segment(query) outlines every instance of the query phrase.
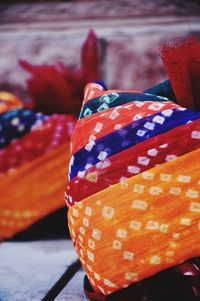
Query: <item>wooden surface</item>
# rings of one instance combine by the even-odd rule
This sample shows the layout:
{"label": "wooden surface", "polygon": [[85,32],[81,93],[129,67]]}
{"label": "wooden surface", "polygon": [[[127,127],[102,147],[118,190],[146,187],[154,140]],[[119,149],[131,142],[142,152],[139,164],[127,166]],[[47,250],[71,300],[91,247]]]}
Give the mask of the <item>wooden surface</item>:
{"label": "wooden surface", "polygon": [[[76,273],[72,266],[75,262],[76,269],[80,269],[79,262],[77,266],[77,257],[70,241],[64,240],[54,240],[50,241],[22,242],[23,243],[5,242],[0,245],[0,301],[33,301],[46,300],[44,301],[59,300],[85,301],[88,299],[84,296],[83,289],[83,271],[79,271]],[[55,296],[55,285],[57,282],[57,289],[56,291],[58,295],[55,298],[49,297],[53,295],[47,293],[50,291],[54,291]],[[69,280],[68,273],[71,267],[71,277],[73,279]],[[68,282],[62,291],[62,285],[67,282]]]}
{"label": "wooden surface", "polygon": [[61,292],[56,299],[56,301],[86,301],[90,300],[83,294],[83,284],[84,276],[85,274],[83,270],[79,270],[81,271],[78,271],[65,288]]}

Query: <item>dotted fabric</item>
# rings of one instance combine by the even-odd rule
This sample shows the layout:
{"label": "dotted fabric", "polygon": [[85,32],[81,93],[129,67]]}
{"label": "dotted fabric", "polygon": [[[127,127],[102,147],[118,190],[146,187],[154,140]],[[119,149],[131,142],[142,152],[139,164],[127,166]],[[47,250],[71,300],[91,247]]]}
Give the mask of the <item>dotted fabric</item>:
{"label": "dotted fabric", "polygon": [[167,101],[168,99],[164,97],[151,94],[147,93],[143,94],[144,93],[122,92],[110,92],[106,93],[100,97],[94,98],[86,102],[83,107],[80,113],[79,119],[80,119],[93,114],[99,112],[103,111],[109,108],[116,107],[123,104],[127,104],[133,101],[150,101],[159,102],[164,100]]}
{"label": "dotted fabric", "polygon": [[[80,201],[93,194],[112,185],[138,174],[148,169],[176,158],[179,156],[196,149],[200,146],[200,139],[197,139],[200,131],[200,120],[197,120],[188,124],[180,126],[160,135],[158,140],[156,136],[146,140],[142,143],[135,145],[100,162],[81,172],[68,183],[67,189],[67,193],[69,201],[69,207],[73,205],[73,200]],[[177,130],[179,135],[176,135]]]}
{"label": "dotted fabric", "polygon": [[[73,135],[71,140],[72,144],[72,152],[73,154],[88,144],[93,140],[100,138],[119,129],[124,127],[133,121],[135,121],[153,114],[175,108],[179,108],[176,104],[170,101],[166,102],[151,102],[153,101],[142,102],[134,101],[130,103],[118,106],[114,110],[111,108],[106,110],[100,114],[95,114],[91,116],[79,120],[76,126],[76,131],[73,132]],[[82,139],[80,139],[80,134],[81,136]]]}
{"label": "dotted fabric", "polygon": [[[178,264],[183,261],[200,255],[200,213],[199,192],[200,183],[198,166],[200,151],[199,149],[163,164],[101,191],[70,207],[68,217],[70,232],[77,252],[91,284],[95,291],[106,295],[155,274],[162,270]],[[186,162],[193,162],[187,165]],[[105,266],[105,258],[107,258]]]}
{"label": "dotted fabric", "polygon": [[63,176],[66,171],[66,165],[69,161],[69,139],[76,122],[76,118],[71,115],[64,115],[54,114],[49,116],[26,109],[13,109],[6,101],[0,108],[0,179],[1,177],[0,186],[1,195],[0,208],[0,239],[6,239],[27,228],[32,224],[55,210],[63,206],[63,193],[66,183]]}
{"label": "dotted fabric", "polygon": [[146,140],[152,137],[156,136],[188,122],[200,118],[200,113],[191,111],[186,109],[179,108],[171,110],[169,109],[132,122],[126,126],[107,135],[101,138],[93,140],[87,144],[87,145],[72,156],[70,163],[70,167],[69,176],[70,180],[74,178],[78,173],[82,173],[85,169],[86,170],[93,165],[114,155],[134,145],[141,143]]}
{"label": "dotted fabric", "polygon": [[[71,142],[72,154],[69,170],[69,182],[66,193],[66,202],[69,207],[68,218],[70,232],[77,252],[91,284],[95,292],[106,295],[119,290],[188,259],[200,255],[200,205],[199,201],[200,185],[199,170],[200,114],[176,105],[169,101],[154,103],[164,105],[152,112],[147,105],[154,106],[148,94],[142,93],[141,102],[132,100],[130,111],[123,105],[123,114],[122,123],[110,121],[103,122],[104,117],[120,115],[118,109],[123,104],[115,102],[115,107],[105,108],[103,113],[95,111],[78,121]],[[85,96],[82,111],[98,94],[98,100],[105,95],[110,99],[116,91],[103,91],[101,86],[98,91],[98,84],[89,84],[86,89],[88,97]],[[145,114],[141,114],[143,105]],[[128,123],[124,122],[127,116]],[[77,131],[82,128],[81,134]]]}
{"label": "dotted fabric", "polygon": [[49,117],[40,113],[36,113],[31,110],[27,109],[15,109],[17,110],[13,110],[0,114],[0,148],[2,148],[8,145],[12,140],[20,137],[24,135],[28,132],[29,132],[31,128],[36,127],[38,127],[45,120]]}
{"label": "dotted fabric", "polygon": [[12,140],[10,144],[6,147],[0,149],[0,175],[6,174],[8,171],[12,171],[30,161],[55,149],[59,146],[69,141],[73,129],[76,121],[74,117],[69,115],[63,115],[53,114],[43,121],[41,123],[37,121],[37,127],[36,123],[29,132],[25,135],[17,139]]}

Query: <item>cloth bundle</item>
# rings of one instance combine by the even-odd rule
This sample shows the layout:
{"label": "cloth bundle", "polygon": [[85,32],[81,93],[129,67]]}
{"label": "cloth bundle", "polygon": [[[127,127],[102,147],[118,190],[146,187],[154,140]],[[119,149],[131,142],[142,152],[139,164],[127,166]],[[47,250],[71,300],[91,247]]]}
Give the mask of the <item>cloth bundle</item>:
{"label": "cloth bundle", "polygon": [[69,167],[69,181],[66,192],[66,202],[69,208],[68,215],[68,222],[71,235],[75,248],[88,278],[92,293],[88,291],[88,296],[97,300],[102,300],[118,291],[192,258],[200,256],[200,179],[199,175],[200,137],[200,113],[183,107],[164,97],[143,92],[110,90],[105,92],[103,85],[96,83],[91,83],[86,86],[84,99],[78,122],[72,135],[71,142],[72,155]]}
{"label": "cloth bundle", "polygon": [[7,112],[8,110],[15,109],[23,107],[23,105],[20,99],[16,96],[11,93],[3,91],[1,91],[0,94],[0,113]]}
{"label": "cloth bundle", "polygon": [[65,185],[64,176],[66,172],[65,167],[69,159],[69,140],[76,121],[75,117],[71,115],[58,115],[60,114],[47,115],[24,108],[22,103],[14,95],[8,94],[3,93],[1,96],[0,117],[0,173],[1,177],[0,186],[1,195],[0,204],[0,239],[6,239],[27,228],[33,223],[57,209],[63,207],[63,194]]}

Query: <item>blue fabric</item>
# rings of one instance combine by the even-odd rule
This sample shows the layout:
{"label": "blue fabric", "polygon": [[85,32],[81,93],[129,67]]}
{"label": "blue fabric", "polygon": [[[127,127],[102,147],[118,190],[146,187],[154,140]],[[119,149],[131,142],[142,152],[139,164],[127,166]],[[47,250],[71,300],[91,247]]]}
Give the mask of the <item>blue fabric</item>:
{"label": "blue fabric", "polygon": [[153,101],[158,102],[163,101],[167,101],[168,99],[162,96],[159,96],[147,93],[142,93],[122,92],[109,92],[109,93],[99,97],[94,98],[86,102],[82,109],[80,113],[79,119],[81,119],[85,117],[104,110],[110,108],[114,107],[135,101]]}
{"label": "blue fabric", "polygon": [[102,154],[104,157],[105,153],[107,158],[114,155],[145,140],[173,129],[190,121],[192,121],[200,118],[200,113],[196,112],[186,109],[169,109],[141,119],[137,120],[118,130],[94,141],[91,150],[89,147],[87,151],[87,146],[81,149],[73,155],[70,162],[69,175],[70,180],[77,176],[78,172],[87,169],[87,163],[90,166],[95,164],[102,160]]}
{"label": "blue fabric", "polygon": [[36,113],[31,110],[27,109],[15,109],[17,110],[12,110],[5,113],[0,114],[0,148],[2,148],[8,145],[12,140],[20,137],[26,134],[34,126],[36,126],[41,122],[48,118],[49,117],[40,113]]}
{"label": "blue fabric", "polygon": [[169,80],[166,80],[145,90],[144,93],[148,93],[152,94],[166,97],[172,101],[175,101],[173,102],[177,103],[175,95],[172,88],[171,84]]}
{"label": "blue fabric", "polygon": [[92,82],[100,85],[101,85],[105,91],[108,90],[105,83],[101,80],[96,80]]}

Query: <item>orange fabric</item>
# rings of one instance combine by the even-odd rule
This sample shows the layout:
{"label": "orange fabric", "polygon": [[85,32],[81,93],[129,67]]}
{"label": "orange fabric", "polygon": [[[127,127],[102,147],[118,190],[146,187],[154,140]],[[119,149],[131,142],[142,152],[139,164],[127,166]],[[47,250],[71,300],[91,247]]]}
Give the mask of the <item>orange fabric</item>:
{"label": "orange fabric", "polygon": [[193,257],[200,256],[200,185],[199,168],[200,148],[171,161],[165,163],[99,192],[74,205],[68,211],[68,220],[71,236],[82,264],[95,291],[107,295],[111,293],[150,276]]}
{"label": "orange fabric", "polygon": [[12,236],[16,233],[23,230],[36,221],[64,205],[63,200],[63,196],[66,183],[65,179],[67,174],[66,167],[68,165],[69,157],[69,145],[64,144],[52,151],[24,165],[11,173],[10,173],[1,178],[0,185],[1,198],[0,207],[0,239],[8,238]]}
{"label": "orange fabric", "polygon": [[3,113],[7,111],[23,107],[23,105],[20,99],[16,96],[15,95],[8,92],[2,91],[0,91],[0,113]]}

